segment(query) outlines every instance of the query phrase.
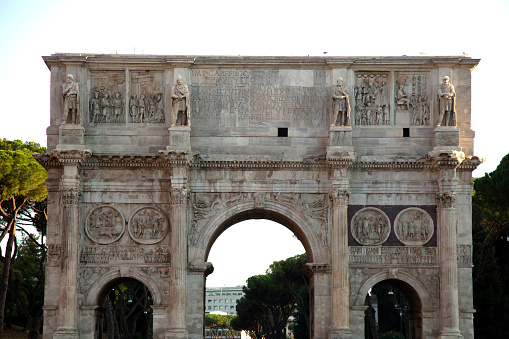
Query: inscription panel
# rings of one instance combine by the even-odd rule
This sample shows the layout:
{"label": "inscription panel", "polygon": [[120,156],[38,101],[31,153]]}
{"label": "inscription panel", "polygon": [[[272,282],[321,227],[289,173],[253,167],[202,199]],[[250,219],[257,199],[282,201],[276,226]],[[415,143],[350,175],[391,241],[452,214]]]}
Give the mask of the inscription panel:
{"label": "inscription panel", "polygon": [[330,106],[330,88],[328,84],[329,72],[325,70],[308,70],[302,71],[290,70],[234,69],[192,69],[191,74],[191,103],[193,124],[199,126],[216,126],[239,127],[255,126],[265,122],[288,122],[293,126],[305,126],[324,127],[328,125]]}

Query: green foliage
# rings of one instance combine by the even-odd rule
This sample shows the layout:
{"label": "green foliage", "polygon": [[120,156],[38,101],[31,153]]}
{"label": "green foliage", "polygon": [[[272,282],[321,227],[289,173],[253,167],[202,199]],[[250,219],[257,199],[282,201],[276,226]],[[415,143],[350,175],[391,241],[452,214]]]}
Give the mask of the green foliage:
{"label": "green foliage", "polygon": [[27,150],[31,152],[32,153],[44,153],[46,150],[46,148],[41,146],[37,143],[33,142],[22,142],[22,141],[18,139],[13,141],[3,138],[4,139],[0,139],[0,150],[8,150],[12,151]]}
{"label": "green foliage", "polygon": [[294,313],[297,304],[306,305],[302,296],[303,291],[307,289],[307,279],[302,272],[303,265],[307,262],[307,256],[304,254],[273,263],[268,270],[267,274],[250,277],[247,282],[247,286],[243,288],[245,295],[237,302],[237,310],[238,318],[234,319],[231,324],[237,330],[245,330],[253,338],[264,338],[268,339],[275,338],[285,338],[286,334],[285,329],[288,322],[288,318]]}
{"label": "green foliage", "polygon": [[509,297],[507,293],[509,265],[509,153],[501,161],[496,170],[474,180],[474,191],[472,199],[473,245],[473,255],[474,307],[476,311],[474,319],[474,330],[477,338],[505,338],[509,332]]}
{"label": "green foliage", "polygon": [[211,314],[206,314],[205,317],[205,325],[208,327],[227,327],[227,328],[231,327],[230,324],[233,319],[237,317],[236,315],[231,315]]}
{"label": "green foliage", "polygon": [[394,331],[387,331],[389,332],[380,333],[378,337],[380,339],[399,339],[403,338],[398,332]]}

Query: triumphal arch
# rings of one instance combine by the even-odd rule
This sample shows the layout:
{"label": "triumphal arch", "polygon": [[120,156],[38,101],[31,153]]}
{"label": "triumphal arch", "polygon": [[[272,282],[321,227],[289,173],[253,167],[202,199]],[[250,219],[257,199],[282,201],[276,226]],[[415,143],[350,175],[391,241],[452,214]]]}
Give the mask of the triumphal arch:
{"label": "triumphal arch", "polygon": [[312,337],[317,338],[364,338],[364,315],[367,292],[377,283],[387,281],[405,292],[410,304],[411,338],[473,338],[471,204],[472,172],[481,162],[474,154],[471,120],[471,72],[480,60],[463,57],[242,57],[55,54],[43,58],[51,72],[51,121],[47,130],[48,152],[38,158],[48,171],[48,216],[44,338],[100,338],[103,313],[102,302],[114,282],[135,278],[151,290],[154,338],[204,338],[204,290],[206,277],[214,268],[206,259],[215,239],[238,220],[263,218],[274,220],[291,229],[302,242],[310,259],[305,269],[311,280]]}

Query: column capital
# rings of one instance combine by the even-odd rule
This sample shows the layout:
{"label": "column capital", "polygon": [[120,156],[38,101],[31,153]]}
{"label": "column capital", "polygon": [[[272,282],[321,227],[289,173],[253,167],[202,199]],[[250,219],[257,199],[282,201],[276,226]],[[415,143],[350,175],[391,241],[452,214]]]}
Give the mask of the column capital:
{"label": "column capital", "polygon": [[349,198],[351,191],[350,189],[346,189],[334,188],[330,193],[330,198],[331,198],[333,202],[333,206],[348,206],[349,200]]}
{"label": "column capital", "polygon": [[71,187],[73,188],[63,188],[62,191],[62,203],[64,207],[77,206],[79,201],[80,196],[80,192],[79,188],[75,187]]}
{"label": "column capital", "polygon": [[453,192],[441,192],[436,194],[437,204],[439,209],[454,209],[456,205],[456,194]]}
{"label": "column capital", "polygon": [[93,153],[89,150],[67,149],[60,150],[56,149],[50,152],[50,156],[56,159],[64,166],[80,166],[86,158],[89,158]]}
{"label": "column capital", "polygon": [[173,205],[187,205],[188,202],[190,197],[190,191],[186,188],[172,188],[170,191],[170,203]]}

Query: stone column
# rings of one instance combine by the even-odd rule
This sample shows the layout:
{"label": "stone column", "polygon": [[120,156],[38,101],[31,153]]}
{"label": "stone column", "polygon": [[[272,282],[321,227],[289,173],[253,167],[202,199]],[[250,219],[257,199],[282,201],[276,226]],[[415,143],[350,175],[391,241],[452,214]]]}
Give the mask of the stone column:
{"label": "stone column", "polygon": [[349,180],[347,176],[347,169],[352,164],[354,159],[353,155],[347,152],[340,152],[338,157],[334,153],[335,149],[329,146],[328,151],[328,159],[334,170],[334,176],[332,180],[332,186],[330,194],[332,199],[332,239],[331,243],[332,253],[332,324],[330,339],[348,338],[353,335],[349,327],[350,315],[348,263],[348,228],[347,211],[350,192],[349,185]]}
{"label": "stone column", "polygon": [[90,151],[72,150],[54,150],[51,154],[58,159],[64,168],[61,180],[61,202],[63,209],[62,217],[61,240],[62,256],[61,260],[60,287],[58,309],[58,326],[53,338],[79,338],[76,322],[78,309],[77,300],[77,283],[78,279],[77,270],[78,266],[79,236],[80,225],[79,220],[79,204],[80,188],[79,167],[84,159],[90,155]]}
{"label": "stone column", "polygon": [[179,339],[188,338],[188,333],[186,325],[186,289],[187,267],[187,242],[188,204],[190,192],[187,190],[188,172],[191,157],[189,153],[185,151],[177,151],[167,150],[159,152],[171,165],[172,169],[170,198],[171,242],[172,259],[171,272],[168,329],[165,336],[168,339]]}
{"label": "stone column", "polygon": [[310,324],[311,338],[326,338],[329,333],[331,321],[331,283],[331,268],[329,264],[323,263],[306,263],[303,269],[305,274],[310,278]]}
{"label": "stone column", "polygon": [[457,256],[457,244],[456,193],[458,180],[456,177],[456,168],[459,164],[459,159],[454,156],[446,156],[443,154],[437,158],[440,169],[439,192],[437,195],[438,215],[439,243],[440,249],[440,293],[441,329],[439,337],[443,339],[458,338],[462,338],[459,326],[458,287]]}
{"label": "stone column", "polygon": [[[348,264],[348,230],[347,209],[350,190],[339,188],[333,188],[332,194],[333,206],[333,215],[332,220],[333,224],[332,237],[332,295],[333,301],[332,316],[332,329],[330,337],[332,339],[351,337],[352,334],[349,327],[349,287]],[[342,181],[347,182],[347,180]]]}
{"label": "stone column", "polygon": [[198,339],[203,338],[205,326],[204,320],[205,308],[204,297],[205,299],[205,280],[208,275],[213,272],[214,269],[212,263],[200,261],[194,261],[188,264],[187,289],[187,326],[189,333],[189,339]]}

